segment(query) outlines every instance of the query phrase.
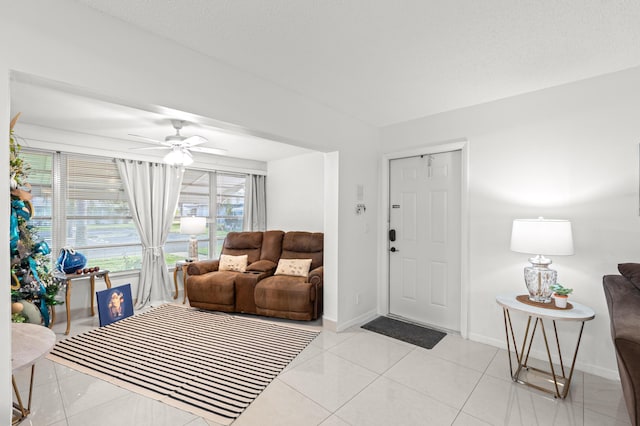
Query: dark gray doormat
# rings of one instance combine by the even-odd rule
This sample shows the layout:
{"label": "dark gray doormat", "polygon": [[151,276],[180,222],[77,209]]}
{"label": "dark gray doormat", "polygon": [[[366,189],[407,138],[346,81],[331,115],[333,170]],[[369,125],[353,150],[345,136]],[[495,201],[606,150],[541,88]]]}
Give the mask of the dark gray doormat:
{"label": "dark gray doormat", "polygon": [[416,345],[428,349],[432,349],[440,340],[446,336],[446,333],[420,326],[381,316],[360,327],[361,328]]}

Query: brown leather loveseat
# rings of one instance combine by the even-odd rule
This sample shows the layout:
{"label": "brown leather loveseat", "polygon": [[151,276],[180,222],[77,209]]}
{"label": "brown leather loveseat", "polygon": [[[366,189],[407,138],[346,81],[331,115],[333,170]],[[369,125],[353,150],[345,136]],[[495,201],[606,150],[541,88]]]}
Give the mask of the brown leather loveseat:
{"label": "brown leather loveseat", "polygon": [[[190,305],[202,309],[256,314],[298,320],[314,320],[322,315],[323,265],[323,233],[287,232],[273,230],[262,232],[230,232],[226,237],[222,247],[220,259],[200,261],[190,264],[188,268],[187,289]],[[229,261],[242,261],[240,266],[234,264],[229,271],[229,265],[224,262]],[[299,269],[299,264],[303,264],[303,268]],[[246,261],[242,258],[246,255]]]}
{"label": "brown leather loveseat", "polygon": [[640,426],[640,291],[640,264],[632,263],[624,263],[617,266],[621,275],[607,275],[603,277],[603,284],[610,317],[611,333],[616,352],[619,373],[626,404],[632,426]]}

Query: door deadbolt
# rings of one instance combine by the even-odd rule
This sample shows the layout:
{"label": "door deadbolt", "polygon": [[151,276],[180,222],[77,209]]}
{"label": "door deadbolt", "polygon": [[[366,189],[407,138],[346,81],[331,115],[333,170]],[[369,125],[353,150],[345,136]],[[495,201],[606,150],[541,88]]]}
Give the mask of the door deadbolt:
{"label": "door deadbolt", "polygon": [[395,248],[395,247],[391,247],[390,250],[392,252],[398,252],[400,251]]}

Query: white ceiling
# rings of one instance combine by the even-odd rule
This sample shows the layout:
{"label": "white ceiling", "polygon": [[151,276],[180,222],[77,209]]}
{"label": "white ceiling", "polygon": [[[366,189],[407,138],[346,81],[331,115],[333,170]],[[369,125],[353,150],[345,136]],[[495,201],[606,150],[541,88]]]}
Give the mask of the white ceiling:
{"label": "white ceiling", "polygon": [[[640,1],[602,0],[236,0],[74,0],[245,71],[374,126],[379,127],[633,67],[640,66]],[[116,100],[96,97],[47,82],[19,78],[12,82],[11,111],[29,111],[19,119],[23,123],[118,139],[135,146],[146,146],[137,139],[126,136],[131,133],[161,140],[173,133],[170,118],[184,119],[192,123],[181,131],[186,136],[201,134],[210,140],[205,146],[226,149],[230,157],[267,161],[303,154],[309,150],[269,140],[268,136],[220,126],[213,119],[149,106],[124,105]]]}
{"label": "white ceiling", "polygon": [[[128,134],[140,135],[163,142],[166,136],[176,134],[170,119],[179,119],[187,121],[180,133],[184,136],[201,135],[209,141],[199,146],[225,149],[228,157],[267,162],[311,152],[310,150],[279,142],[244,132],[240,129],[233,131],[218,127],[213,120],[178,111],[150,106],[126,105],[117,100],[101,98],[97,95],[84,93],[78,89],[26,75],[16,74],[11,83],[11,114],[22,112],[17,129],[20,133],[19,125],[25,124],[82,134],[93,135],[120,141],[124,140],[129,148],[158,147],[152,142],[146,142],[140,138],[132,137]],[[163,151],[137,151],[161,156]],[[196,153],[197,156],[208,156],[208,154]]]}
{"label": "white ceiling", "polygon": [[190,0],[186,1],[104,0],[76,0],[91,7],[258,76],[375,126],[382,126],[566,83],[640,65],[640,1],[622,0],[381,0]]}

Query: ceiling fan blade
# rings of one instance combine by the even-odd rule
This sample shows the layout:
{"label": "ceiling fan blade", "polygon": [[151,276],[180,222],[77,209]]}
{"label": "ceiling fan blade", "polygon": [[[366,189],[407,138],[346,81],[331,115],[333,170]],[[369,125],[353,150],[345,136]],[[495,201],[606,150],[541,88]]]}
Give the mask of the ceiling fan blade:
{"label": "ceiling fan blade", "polygon": [[198,145],[203,143],[208,142],[208,139],[202,136],[198,135],[188,137],[182,141],[182,144],[190,147]]}
{"label": "ceiling fan blade", "polygon": [[196,152],[200,152],[209,154],[218,155],[227,155],[227,150],[223,149],[216,148],[196,147],[190,147],[189,150]]}
{"label": "ceiling fan blade", "polygon": [[127,134],[130,136],[138,138],[151,142],[159,144],[166,146],[170,146],[172,145],[164,141],[160,141],[155,139],[139,135],[133,134]]}

